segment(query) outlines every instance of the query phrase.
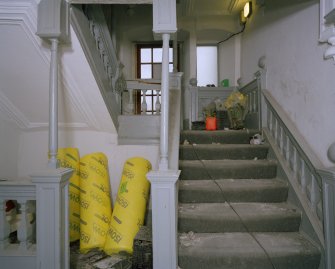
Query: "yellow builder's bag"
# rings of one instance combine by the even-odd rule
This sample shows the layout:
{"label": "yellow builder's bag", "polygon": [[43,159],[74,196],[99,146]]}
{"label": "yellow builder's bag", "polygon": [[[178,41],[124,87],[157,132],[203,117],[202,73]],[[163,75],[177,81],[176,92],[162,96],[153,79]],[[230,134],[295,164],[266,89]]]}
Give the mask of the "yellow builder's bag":
{"label": "yellow builder's bag", "polygon": [[104,251],[109,254],[124,252],[132,254],[133,250],[133,241],[140,227],[143,225],[148,198],[150,184],[145,175],[151,170],[151,165],[149,161],[143,158],[135,157],[127,160],[124,166],[121,180],[108,232]]}
{"label": "yellow builder's bag", "polygon": [[108,162],[106,156],[102,153],[93,153],[87,155],[80,159],[80,187],[81,191],[80,208],[80,252],[85,253],[94,248],[102,249],[104,246],[112,212],[112,208],[110,196],[110,186],[108,168]]}
{"label": "yellow builder's bag", "polygon": [[74,172],[69,180],[69,226],[70,242],[80,239],[80,192],[79,171],[79,153],[77,148],[59,148],[58,151],[57,158],[61,167],[72,168]]}

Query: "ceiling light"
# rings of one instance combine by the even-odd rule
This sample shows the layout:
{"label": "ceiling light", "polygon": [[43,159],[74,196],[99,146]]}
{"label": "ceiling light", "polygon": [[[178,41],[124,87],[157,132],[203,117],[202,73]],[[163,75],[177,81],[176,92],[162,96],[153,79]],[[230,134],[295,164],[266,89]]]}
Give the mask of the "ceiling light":
{"label": "ceiling light", "polygon": [[253,2],[249,1],[244,5],[243,12],[243,17],[246,18],[250,17],[252,12],[252,3]]}

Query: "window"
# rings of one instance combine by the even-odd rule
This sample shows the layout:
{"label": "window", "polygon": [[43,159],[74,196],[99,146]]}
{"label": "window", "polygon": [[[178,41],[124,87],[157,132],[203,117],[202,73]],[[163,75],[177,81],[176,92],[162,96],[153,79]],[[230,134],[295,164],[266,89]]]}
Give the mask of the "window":
{"label": "window", "polygon": [[197,49],[197,77],[198,85],[200,86],[213,85],[217,86],[218,80],[218,59],[217,46],[198,46]]}
{"label": "window", "polygon": [[[146,45],[138,44],[137,47],[137,78],[144,79],[150,79],[159,80],[161,79],[162,61],[162,44],[144,44]],[[160,92],[157,98],[157,91],[153,90],[147,90],[146,95],[147,110],[146,114],[156,114],[155,105],[158,97],[160,102]],[[136,114],[141,114],[141,105],[143,101],[143,92],[137,90],[136,99],[136,106],[135,108]],[[169,50],[169,72],[173,72],[173,50],[171,47]]]}

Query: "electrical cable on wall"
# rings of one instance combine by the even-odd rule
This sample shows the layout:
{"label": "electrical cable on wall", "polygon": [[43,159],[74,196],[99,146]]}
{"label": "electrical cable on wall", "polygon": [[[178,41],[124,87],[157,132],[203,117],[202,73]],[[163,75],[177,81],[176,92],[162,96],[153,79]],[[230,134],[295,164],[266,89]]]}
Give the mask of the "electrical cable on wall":
{"label": "electrical cable on wall", "polygon": [[238,32],[231,34],[230,36],[223,40],[217,43],[217,45],[218,45],[226,41],[227,41],[234,36],[239,34],[243,32],[245,29],[246,23],[243,23],[243,25],[242,29]]}

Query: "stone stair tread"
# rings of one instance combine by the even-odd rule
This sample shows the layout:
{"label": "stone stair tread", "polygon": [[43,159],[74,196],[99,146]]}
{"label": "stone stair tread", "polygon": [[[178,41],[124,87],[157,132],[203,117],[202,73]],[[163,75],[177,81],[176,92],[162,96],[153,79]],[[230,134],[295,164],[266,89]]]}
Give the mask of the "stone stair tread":
{"label": "stone stair tread", "polygon": [[299,229],[301,217],[301,212],[293,206],[287,203],[201,203],[189,203],[185,204],[179,203],[179,219],[178,223],[179,227],[179,231],[186,232],[190,231],[197,232],[276,232],[287,232],[298,231]]}
{"label": "stone stair tread", "polygon": [[[296,232],[291,233],[255,233],[251,234],[247,233],[195,233],[190,236],[187,234],[179,234],[179,266],[183,269],[200,269],[204,268],[211,269],[216,269],[223,268],[230,269],[234,268],[245,269],[274,269],[270,261],[269,257],[277,269],[307,269],[318,268],[320,257],[320,253],[318,249],[314,244],[301,234]],[[268,255],[265,254],[264,249]]]}
{"label": "stone stair tread", "polygon": [[221,143],[225,143],[229,144],[231,143],[236,144],[238,143],[243,144],[249,144],[250,137],[259,132],[258,130],[254,129],[246,129],[242,130],[219,130],[215,131],[193,130],[186,130],[181,132],[180,138],[181,144],[186,140],[192,144],[194,143],[201,144]]}
{"label": "stone stair tread", "polygon": [[234,202],[281,202],[286,201],[288,190],[288,183],[278,178],[272,179],[234,179],[210,180],[181,180],[179,183],[179,201],[186,203],[199,203],[204,202],[208,203],[213,202],[223,202],[227,201]]}
{"label": "stone stair tread", "polygon": [[179,167],[181,170],[181,174],[180,179],[185,180],[214,179],[237,178],[274,178],[276,175],[277,162],[273,160],[200,160],[179,160]]}
{"label": "stone stair tread", "polygon": [[180,159],[185,160],[196,160],[198,159],[203,160],[226,159],[235,159],[233,160],[242,159],[255,159],[253,158],[261,159],[265,159],[270,145],[264,144],[260,145],[240,144],[215,144],[202,144],[184,145],[180,145]]}

